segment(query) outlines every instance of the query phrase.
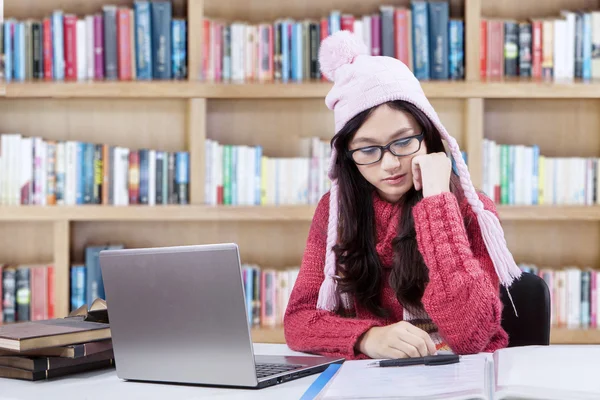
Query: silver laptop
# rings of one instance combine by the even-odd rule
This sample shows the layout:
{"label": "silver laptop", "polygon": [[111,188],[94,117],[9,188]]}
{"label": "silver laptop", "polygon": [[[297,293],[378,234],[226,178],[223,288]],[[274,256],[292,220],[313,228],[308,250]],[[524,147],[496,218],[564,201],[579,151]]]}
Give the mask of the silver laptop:
{"label": "silver laptop", "polygon": [[255,388],[262,388],[323,371],[329,364],[344,361],[338,358],[303,356],[254,356],[245,302],[239,251],[236,244],[205,245],[139,249],[103,250],[99,257],[105,290],[114,351],[117,377],[128,380]]}

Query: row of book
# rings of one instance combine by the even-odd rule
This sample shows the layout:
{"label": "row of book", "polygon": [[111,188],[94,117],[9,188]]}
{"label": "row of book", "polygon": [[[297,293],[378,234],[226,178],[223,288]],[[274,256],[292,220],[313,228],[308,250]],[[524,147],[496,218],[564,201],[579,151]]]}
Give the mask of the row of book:
{"label": "row of book", "polygon": [[594,205],[600,202],[600,186],[597,181],[600,177],[600,164],[598,158],[568,157],[548,157],[540,154],[539,146],[511,145],[499,144],[492,140],[484,139],[483,170],[483,191],[498,204],[511,205]]}
{"label": "row of book", "polygon": [[420,80],[433,79],[439,80],[464,79],[464,21],[450,18],[448,2],[442,1],[413,1],[410,7],[381,6],[379,12],[362,16],[356,16],[335,10],[319,20],[304,20],[280,19],[271,24],[265,23],[255,25],[242,22],[227,23],[219,19],[206,18],[204,22],[203,63],[203,78],[208,81],[268,81],[275,80],[284,82],[314,79],[323,79],[319,70],[318,57],[321,40],[340,30],[352,31],[365,42],[369,54],[394,57],[405,63]]}
{"label": "row of book", "polygon": [[598,306],[600,302],[600,288],[598,284],[600,277],[600,271],[588,267],[584,268],[573,266],[568,266],[558,269],[545,268],[532,264],[523,263],[518,266],[524,271],[537,275],[544,279],[549,289],[551,301],[551,325],[573,329],[600,329],[598,318]]}
{"label": "row of book", "polygon": [[172,5],[170,1],[135,1],[133,9],[111,5],[103,6],[102,11],[93,15],[79,16],[58,10],[54,11],[51,16],[38,20],[20,21],[8,18],[0,28],[0,72],[6,81],[44,80],[48,81],[101,80],[116,80],[185,79],[187,75],[187,22],[182,19],[172,18]]}
{"label": "row of book", "polygon": [[244,291],[246,302],[247,313],[249,326],[254,327],[272,327],[282,325],[285,312],[291,293],[299,273],[299,267],[291,267],[280,269],[276,269],[262,268],[254,264],[243,264],[242,267]]}
{"label": "row of book", "polygon": [[103,250],[107,250],[124,249],[124,244],[114,243],[116,244],[96,245],[89,245],[84,248],[84,262],[72,264],[70,268],[70,310],[74,311],[86,304],[90,304],[98,298],[105,299],[105,291],[99,261],[99,253]]}
{"label": "row of book", "polygon": [[54,266],[49,264],[14,265],[9,264],[0,264],[0,310],[0,322],[8,323],[26,321],[36,321],[54,318],[55,312],[55,297]]}
{"label": "row of book", "polygon": [[45,140],[39,137],[26,137],[19,134],[2,134],[0,138],[0,205],[32,204],[37,205],[72,205],[87,204],[126,205],[143,204],[148,205],[189,204],[189,183],[190,165],[188,152],[173,152],[145,149],[132,149],[104,144],[88,143],[76,141],[59,141]]}
{"label": "row of book", "polygon": [[205,202],[210,205],[281,205],[316,204],[324,193],[329,190],[330,182],[326,174],[331,149],[328,141],[314,137],[301,140],[301,146],[309,157],[277,158],[263,155],[262,146],[240,146],[219,144],[216,140],[206,139],[205,151],[206,178],[205,183]]}
{"label": "row of book", "polygon": [[600,77],[600,11],[565,11],[556,17],[534,18],[524,21],[488,18],[481,21],[480,34],[481,41],[480,58],[481,78],[522,77],[549,80],[569,80],[575,78],[587,80]]}

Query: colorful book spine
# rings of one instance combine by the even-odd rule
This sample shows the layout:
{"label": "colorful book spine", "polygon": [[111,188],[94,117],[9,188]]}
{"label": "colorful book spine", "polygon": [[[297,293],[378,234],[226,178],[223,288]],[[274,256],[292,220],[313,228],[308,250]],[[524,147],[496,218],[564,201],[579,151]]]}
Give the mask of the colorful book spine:
{"label": "colorful book spine", "polygon": [[152,65],[152,53],[151,30],[151,20],[150,3],[147,1],[134,1],[135,21],[135,38],[136,60],[136,71],[137,79],[142,80],[151,80],[153,76]]}
{"label": "colorful book spine", "polygon": [[462,20],[451,19],[449,23],[449,79],[454,80],[460,80],[464,79],[464,24]]}
{"label": "colorful book spine", "polygon": [[151,21],[152,27],[151,32],[152,36],[153,56],[153,75],[154,79],[162,80],[171,78],[171,29],[172,9],[171,2],[167,1],[158,1],[156,2],[151,2]]}
{"label": "colorful book spine", "polygon": [[429,30],[428,7],[428,3],[423,1],[414,1],[411,3],[413,22],[413,43],[414,65],[414,73],[417,79],[422,80],[426,80],[430,79],[430,66],[429,43]]}

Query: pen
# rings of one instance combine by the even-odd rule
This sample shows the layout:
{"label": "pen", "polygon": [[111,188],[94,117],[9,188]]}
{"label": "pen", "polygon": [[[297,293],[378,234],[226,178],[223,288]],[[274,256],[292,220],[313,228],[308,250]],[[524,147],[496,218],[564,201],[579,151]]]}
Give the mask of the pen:
{"label": "pen", "polygon": [[393,359],[377,361],[371,363],[367,366],[378,367],[393,367],[414,365],[418,365],[422,364],[431,366],[452,364],[459,362],[460,357],[455,354],[449,354],[445,355],[438,355],[413,358]]}

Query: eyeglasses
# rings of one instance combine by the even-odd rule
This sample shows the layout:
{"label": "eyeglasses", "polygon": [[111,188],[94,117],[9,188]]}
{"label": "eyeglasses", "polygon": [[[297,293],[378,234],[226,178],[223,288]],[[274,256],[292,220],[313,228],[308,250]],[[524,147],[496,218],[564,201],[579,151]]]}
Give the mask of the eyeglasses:
{"label": "eyeglasses", "polygon": [[423,132],[422,134],[403,138],[393,141],[384,146],[370,146],[347,151],[348,156],[358,165],[367,165],[379,162],[382,158],[385,151],[388,150],[394,155],[399,157],[411,155],[419,151],[424,137]]}

